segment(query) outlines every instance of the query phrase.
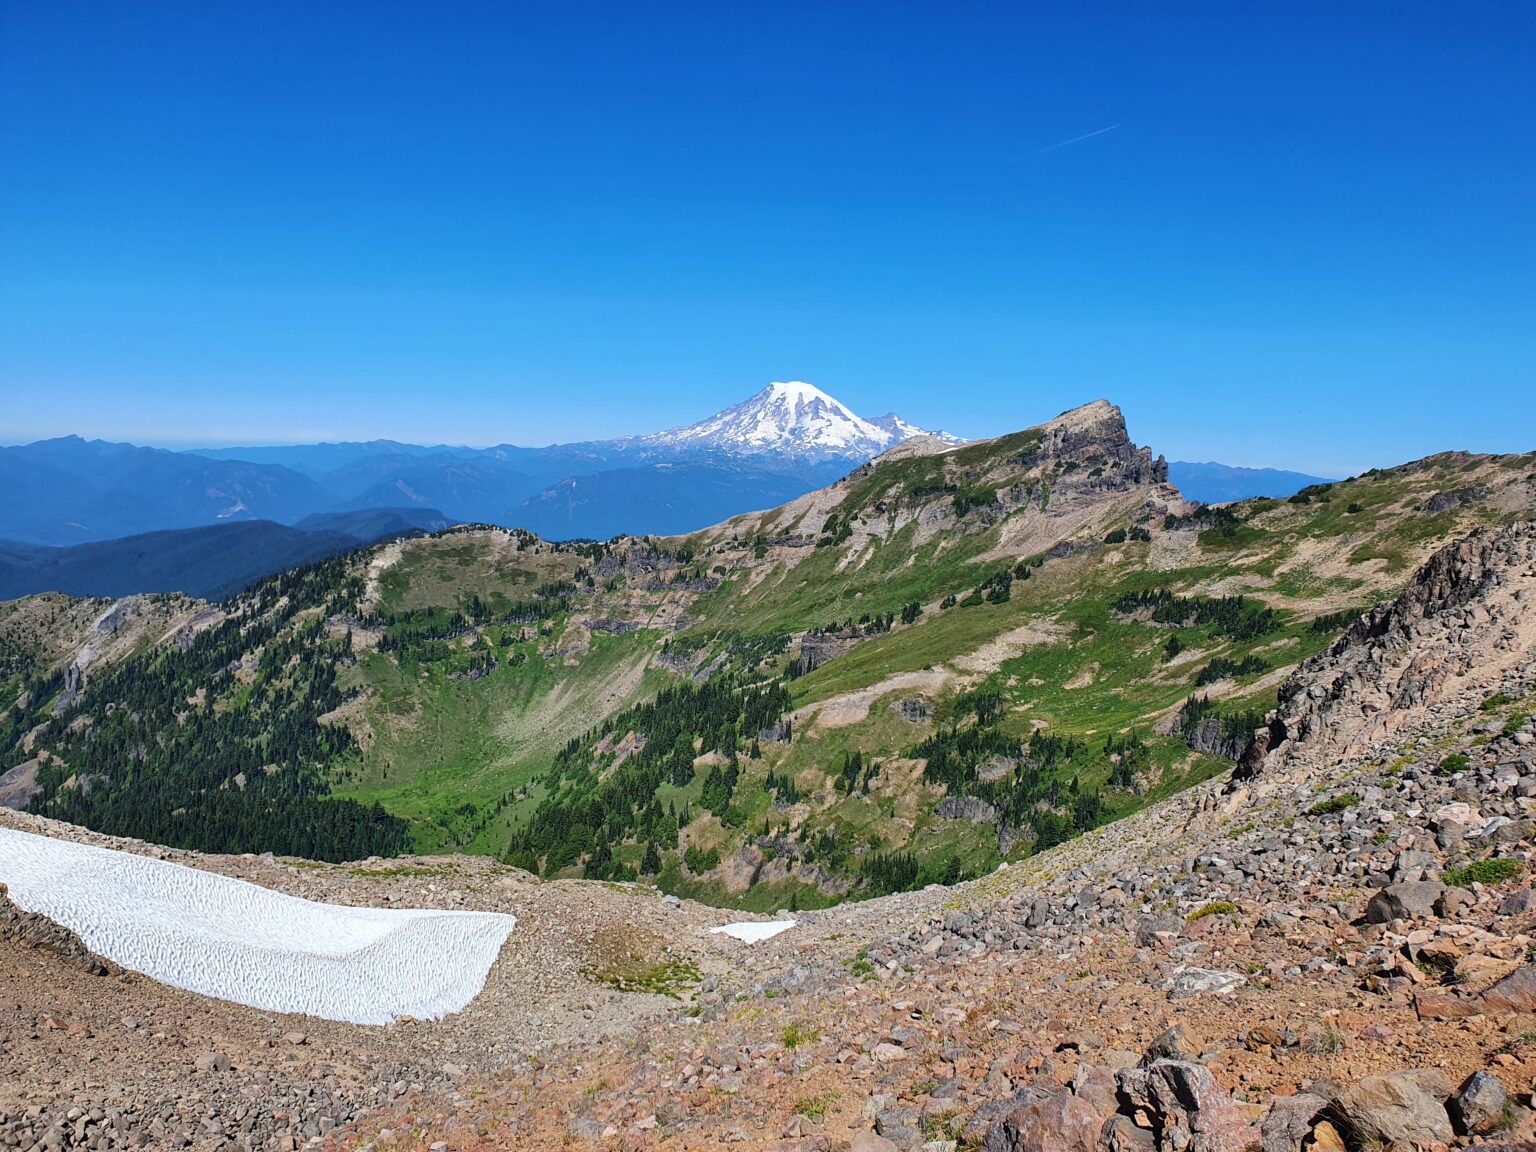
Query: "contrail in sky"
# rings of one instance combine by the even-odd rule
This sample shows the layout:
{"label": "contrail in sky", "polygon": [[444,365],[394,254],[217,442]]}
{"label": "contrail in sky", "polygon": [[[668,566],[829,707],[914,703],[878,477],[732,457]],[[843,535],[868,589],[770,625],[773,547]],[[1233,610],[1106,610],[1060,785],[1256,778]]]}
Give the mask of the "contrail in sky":
{"label": "contrail in sky", "polygon": [[1056,143],[1027,154],[1026,158],[1036,156],[1074,144],[1104,134],[1121,126],[1117,123],[1091,132]]}

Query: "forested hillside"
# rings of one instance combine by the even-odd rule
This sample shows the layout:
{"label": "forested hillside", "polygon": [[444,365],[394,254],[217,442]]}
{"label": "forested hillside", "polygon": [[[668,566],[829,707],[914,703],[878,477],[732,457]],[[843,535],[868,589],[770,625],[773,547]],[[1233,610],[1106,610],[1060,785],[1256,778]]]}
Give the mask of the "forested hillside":
{"label": "forested hillside", "polygon": [[962,447],[914,441],[787,505],[686,536],[553,545],[529,533],[472,526],[366,549],[271,578],[217,609],[180,610],[130,649],[80,661],[101,640],[88,612],[58,598],[49,643],[42,602],[0,618],[0,676],[9,706],[0,721],[0,798],[108,831],[218,851],[272,851],[334,860],[456,848],[496,855],[541,874],[651,880],[669,891],[752,908],[809,906],[976,874],[1059,842],[1222,770],[1242,749],[1288,670],[1322,648],[1441,544],[1475,527],[1529,515],[1536,502],[1536,457],[1443,456],[1274,499],[1210,508],[1187,504],[1151,453],[1130,443],[1118,410],[1100,402],[1025,432]]}

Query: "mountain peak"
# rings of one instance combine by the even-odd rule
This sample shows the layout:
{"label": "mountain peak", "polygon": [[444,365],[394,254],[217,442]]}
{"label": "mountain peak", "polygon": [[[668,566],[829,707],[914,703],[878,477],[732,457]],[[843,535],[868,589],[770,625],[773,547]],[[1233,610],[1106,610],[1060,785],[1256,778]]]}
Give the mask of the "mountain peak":
{"label": "mountain peak", "polygon": [[757,396],[773,398],[783,398],[793,403],[804,401],[820,401],[828,405],[837,407],[847,411],[846,407],[822,390],[806,382],[800,381],[773,382]]}
{"label": "mountain peak", "polygon": [[776,455],[820,460],[837,459],[864,460],[924,431],[892,414],[874,421],[861,418],[846,405],[814,385],[801,381],[773,382],[748,399],[732,406],[699,423],[642,438],[640,442],[653,447],[705,449],[743,455]]}

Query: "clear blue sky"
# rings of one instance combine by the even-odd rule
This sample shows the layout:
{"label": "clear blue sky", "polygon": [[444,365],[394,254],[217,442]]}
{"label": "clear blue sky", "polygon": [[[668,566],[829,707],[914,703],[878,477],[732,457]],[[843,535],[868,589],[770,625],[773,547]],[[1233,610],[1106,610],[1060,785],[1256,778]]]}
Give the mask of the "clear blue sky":
{"label": "clear blue sky", "polygon": [[0,442],[70,432],[170,445],[388,436],[417,441],[540,443],[640,431],[691,421],[778,379],[809,379],[867,415],[888,410],[972,436],[1008,431],[1102,394],[1124,406],[1135,437],[1173,456],[1341,473],[1447,448],[1536,449],[1536,3],[996,4],[41,3],[0,0]]}

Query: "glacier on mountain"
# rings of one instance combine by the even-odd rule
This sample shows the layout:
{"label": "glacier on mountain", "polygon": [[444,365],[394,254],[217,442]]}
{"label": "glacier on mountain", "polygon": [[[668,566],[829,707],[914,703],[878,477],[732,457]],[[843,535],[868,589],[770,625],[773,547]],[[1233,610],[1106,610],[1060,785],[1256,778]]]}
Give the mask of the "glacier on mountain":
{"label": "glacier on mountain", "polygon": [[949,442],[960,442],[944,433],[928,433],[891,413],[874,421],[861,418],[840,401],[804,381],[775,382],[748,399],[695,424],[640,438],[636,442],[652,448],[702,449],[746,455],[772,454],[816,458],[866,459],[916,435],[935,435]]}

